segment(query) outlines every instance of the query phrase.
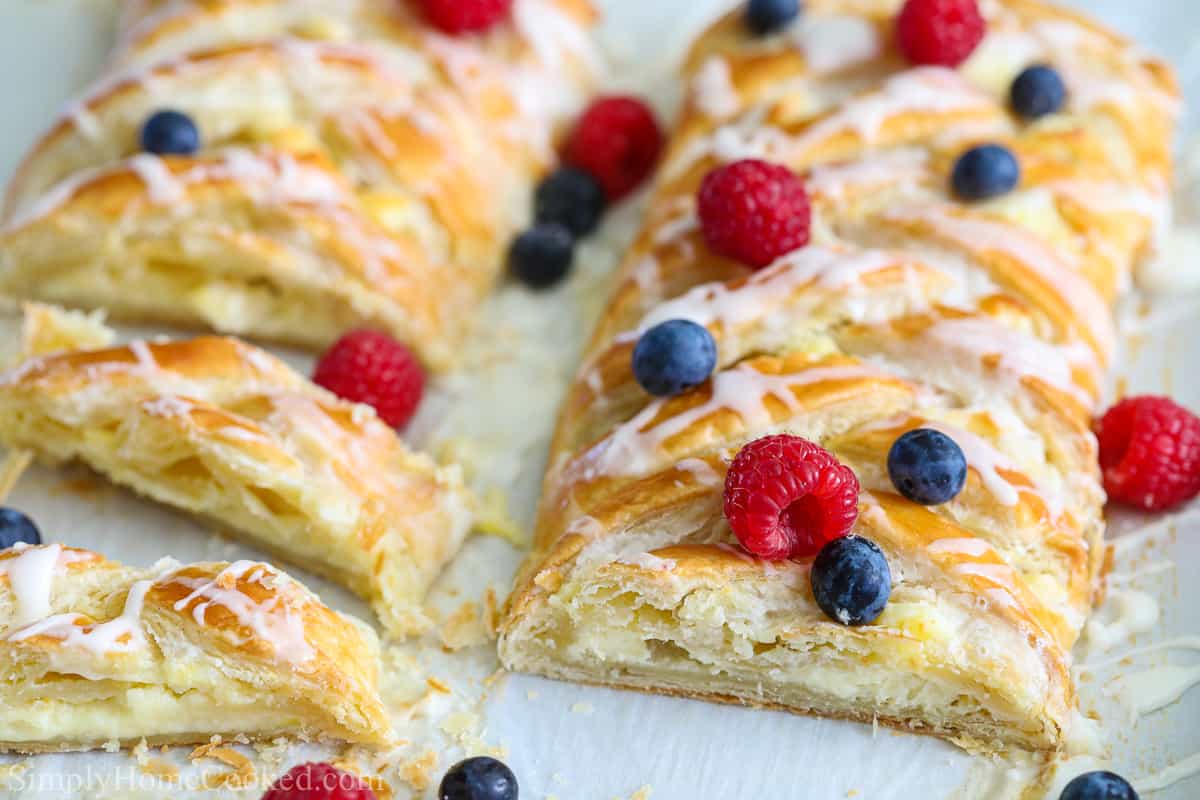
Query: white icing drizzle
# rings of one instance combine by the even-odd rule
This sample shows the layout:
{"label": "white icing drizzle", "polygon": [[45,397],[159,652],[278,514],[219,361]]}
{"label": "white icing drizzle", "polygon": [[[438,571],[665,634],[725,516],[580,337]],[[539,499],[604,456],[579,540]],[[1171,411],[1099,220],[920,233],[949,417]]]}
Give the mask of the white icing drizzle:
{"label": "white icing drizzle", "polygon": [[697,107],[708,116],[720,118],[732,115],[740,109],[740,98],[732,81],[728,62],[718,56],[713,56],[698,70],[693,81],[693,94]]}
{"label": "white icing drizzle", "polygon": [[876,28],[866,19],[861,16],[809,14],[801,15],[786,33],[803,52],[808,68],[818,75],[831,73],[872,59],[879,55],[883,46]]}
{"label": "white icing drizzle", "polygon": [[1085,636],[1089,650],[1103,652],[1128,639],[1132,636],[1153,630],[1160,617],[1159,605],[1153,596],[1144,592],[1133,590],[1110,590],[1106,608],[1112,609],[1114,615],[1110,621],[1102,621],[1098,616],[1094,616],[1089,620],[1085,629]]}
{"label": "white icing drizzle", "polygon": [[1200,752],[1197,752],[1168,766],[1161,770],[1135,782],[1135,787],[1139,792],[1146,794],[1161,791],[1189,778],[1200,774]]}
{"label": "white icing drizzle", "polygon": [[914,186],[927,176],[929,156],[926,151],[916,148],[902,148],[868,156],[861,159],[839,164],[824,164],[814,167],[805,182],[813,194],[823,196],[835,204],[847,199],[851,190],[866,187],[903,185]]}
{"label": "white icing drizzle", "polygon": [[936,554],[944,553],[969,556],[975,558],[979,558],[994,552],[994,548],[986,541],[977,537],[963,537],[961,538],[948,538],[938,539],[928,544],[926,548],[928,552]]}
{"label": "white icing drizzle", "polygon": [[[184,611],[193,601],[200,600],[192,610],[192,616],[197,625],[206,625],[205,614],[212,605],[221,606],[231,612],[241,625],[249,629],[259,638],[273,645],[277,659],[292,663],[304,663],[316,656],[305,636],[304,618],[287,604],[286,597],[278,588],[287,578],[264,564],[244,560],[232,563],[210,580],[174,576],[172,580],[192,589],[191,593],[174,604],[175,611]],[[272,598],[261,604],[236,589],[227,586],[239,580],[258,583],[274,592]]]}
{"label": "white icing drizzle", "polygon": [[50,615],[53,577],[59,564],[62,547],[56,543],[43,547],[19,547],[20,555],[0,561],[0,575],[7,575],[15,603],[13,626],[23,626]]}
{"label": "white icing drizzle", "polygon": [[9,640],[18,642],[41,635],[60,640],[64,647],[85,649],[96,655],[132,651],[145,646],[145,636],[141,620],[146,595],[155,582],[154,578],[135,582],[128,591],[122,614],[101,624],[80,625],[81,615],[73,613],[60,614],[47,617],[10,635]]}
{"label": "white icing drizzle", "polygon": [[620,559],[617,563],[632,565],[651,571],[670,571],[675,569],[677,565],[673,559],[665,559],[650,553],[640,553]]}
{"label": "white icing drizzle", "polygon": [[1093,408],[1097,402],[1075,383],[1071,368],[1072,364],[1094,368],[1087,357],[1092,353],[1085,347],[1055,346],[1030,335],[1019,332],[989,318],[976,317],[939,320],[925,331],[921,341],[912,346],[923,347],[933,343],[947,351],[960,351],[981,359],[988,356],[999,357],[998,371],[1008,375],[1017,383],[1024,377],[1034,377],[1077,398],[1082,405]]}
{"label": "white icing drizzle", "polygon": [[1115,348],[1116,334],[1111,311],[1095,287],[1042,242],[1020,226],[1004,221],[962,217],[950,213],[948,208],[926,208],[917,210],[892,212],[885,217],[903,223],[927,224],[940,235],[971,251],[993,251],[1003,254],[1030,269],[1051,286],[1066,304],[1077,309],[1079,321],[1087,327],[1106,358],[1110,357]]}
{"label": "white icing drizzle", "polygon": [[689,458],[680,461],[675,465],[676,469],[689,473],[697,482],[704,486],[709,487],[721,486],[724,482],[723,478],[713,468],[707,461],[697,458]]}
{"label": "white icing drizzle", "polygon": [[969,466],[978,473],[986,489],[1003,505],[1014,506],[1019,502],[1019,489],[998,473],[1001,469],[1014,472],[1018,471],[1014,465],[985,439],[964,429],[934,421],[921,426],[939,431],[954,440],[963,452]]}
{"label": "white icing drizzle", "polygon": [[661,412],[666,400],[655,400],[630,420],[617,427],[609,436],[579,457],[567,470],[568,481],[580,477],[589,480],[599,476],[624,476],[642,474],[655,466],[664,442],[710,414],[723,409],[730,409],[739,416],[748,430],[770,423],[771,415],[764,401],[770,395],[792,410],[798,408],[792,387],[826,381],[884,377],[884,373],[865,365],[852,365],[832,367],[813,367],[794,374],[770,375],[761,373],[749,366],[740,365],[732,369],[716,373],[711,380],[711,396],[708,401],[650,427]]}
{"label": "white icing drizzle", "polygon": [[1200,666],[1163,665],[1120,677],[1112,693],[1133,719],[1158,711],[1177,702],[1190,689],[1200,683]]}
{"label": "white icing drizzle", "polygon": [[603,60],[586,30],[554,4],[545,0],[517,0],[512,10],[512,19],[517,30],[533,48],[545,68],[555,72],[567,67],[564,54],[569,53],[575,61],[596,76],[604,74]]}
{"label": "white icing drizzle", "polygon": [[632,341],[654,325],[673,319],[687,319],[705,326],[720,322],[730,328],[758,318],[765,308],[782,302],[799,287],[816,280],[825,288],[837,289],[858,281],[862,275],[882,269],[896,263],[896,255],[880,251],[848,252],[812,245],[784,256],[769,267],[755,273],[740,287],[732,289],[718,282],[698,286],[677,298],[658,305],[640,322],[636,330],[617,337],[617,342]]}

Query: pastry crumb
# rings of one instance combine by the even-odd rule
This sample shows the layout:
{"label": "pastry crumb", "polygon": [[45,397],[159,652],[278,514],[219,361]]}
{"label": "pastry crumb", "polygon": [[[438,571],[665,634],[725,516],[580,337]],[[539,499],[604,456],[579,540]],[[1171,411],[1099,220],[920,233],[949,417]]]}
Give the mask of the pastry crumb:
{"label": "pastry crumb", "polygon": [[163,781],[171,783],[177,783],[180,778],[180,771],[175,765],[163,759],[154,757],[148,757],[140,766],[144,774],[151,776]]}
{"label": "pastry crumb", "polygon": [[531,689],[526,691],[526,696],[528,700],[532,701],[536,700],[540,697],[540,693],[536,690]]}
{"label": "pastry crumb", "polygon": [[582,714],[592,714],[595,710],[593,705],[587,702],[576,702],[569,708],[573,713]]}
{"label": "pastry crumb", "polygon": [[449,650],[453,651],[484,644],[490,640],[485,621],[477,604],[473,602],[466,602],[445,621],[440,632],[443,645]]}
{"label": "pastry crumb", "polygon": [[402,764],[399,769],[399,773],[402,780],[413,789],[418,792],[422,792],[430,786],[432,781],[432,775],[438,764],[438,753],[432,750],[428,750],[423,754]]}
{"label": "pastry crumb", "polygon": [[204,759],[214,759],[232,768],[227,772],[206,776],[204,782],[207,789],[241,788],[252,783],[258,778],[252,762],[247,756],[229,747],[225,747],[220,736],[214,736],[208,744],[196,747],[187,757],[194,763]]}
{"label": "pastry crumb", "polygon": [[427,685],[436,692],[443,694],[452,694],[452,690],[451,687],[441,680],[435,677],[430,676],[426,680]]}

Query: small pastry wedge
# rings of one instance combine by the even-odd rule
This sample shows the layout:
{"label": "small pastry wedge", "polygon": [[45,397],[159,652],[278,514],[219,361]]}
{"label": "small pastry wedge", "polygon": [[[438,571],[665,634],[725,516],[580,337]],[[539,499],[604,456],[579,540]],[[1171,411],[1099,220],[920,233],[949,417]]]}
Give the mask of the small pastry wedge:
{"label": "small pastry wedge", "polygon": [[[981,2],[988,34],[960,68],[911,66],[897,48],[893,23],[902,1],[813,0],[785,32],[754,37],[739,10],[718,23],[697,41],[685,71],[690,95],[650,205],[563,409],[550,457],[532,554],[518,577],[502,627],[498,651],[506,667],[559,678],[886,724],[945,737],[976,751],[1055,751],[1067,745],[1077,713],[1070,654],[1098,594],[1105,553],[1102,491],[1091,424],[1114,354],[1113,304],[1154,246],[1169,213],[1170,149],[1178,95],[1169,69],[1090,21],[1036,0]],[[773,562],[750,555],[725,516],[725,484],[732,460],[749,442],[784,432],[819,444],[855,473],[862,488],[853,532],[877,543],[891,570],[890,600],[879,617],[859,626],[823,610],[812,590],[812,554]],[[781,247],[765,267],[721,255],[723,241],[740,234],[746,247],[763,245],[751,220],[734,232],[703,223],[696,196],[714,170],[748,160],[743,174],[806,190],[807,245]],[[717,349],[710,378],[673,396],[651,397],[634,376],[633,355],[645,332],[673,319],[695,323]],[[919,428],[953,439],[966,464],[965,485],[949,500],[915,502],[889,473],[889,454],[900,437]],[[1024,119],[1010,107],[1009,86],[1027,66],[1046,63],[1065,77],[1067,104],[1039,120]],[[961,158],[986,143],[1019,165],[1020,179],[971,201],[952,177]],[[781,527],[820,518],[787,501],[777,510]],[[745,208],[784,196],[764,189]]]}
{"label": "small pastry wedge", "polygon": [[378,642],[368,626],[330,610],[302,585],[269,564],[252,562],[179,564],[167,558],[147,570],[120,565],[90,551],[53,544],[0,550],[0,661],[6,677],[0,689],[0,750],[24,753],[85,750],[109,745],[208,743],[214,734],[262,740],[283,736],[385,746],[395,739],[377,688]]}
{"label": "small pastry wedge", "polygon": [[[456,468],[440,468],[425,456],[412,453],[370,407],[344,402],[308,381],[271,354],[231,338],[204,338],[93,349],[67,349],[29,359],[0,376],[0,443],[15,450],[29,450],[50,463],[78,460],[114,481],[154,500],[209,518],[291,563],[337,581],[368,600],[389,632],[400,636],[424,625],[421,603],[430,584],[459,549],[471,527],[473,504]],[[26,340],[45,340],[48,335],[29,331],[34,326],[63,328],[63,313],[35,309],[26,319]]]}
{"label": "small pastry wedge", "polygon": [[[187,325],[321,349],[352,327],[380,327],[405,342],[435,371],[450,368],[474,312],[502,270],[509,239],[528,221],[533,185],[550,166],[563,125],[583,104],[600,68],[588,38],[595,13],[580,0],[518,0],[509,19],[486,37],[454,38],[437,33],[402,2],[292,3],[234,0],[184,2],[132,5],[119,65],[64,112],[26,158],[8,188],[0,240],[0,292],[26,299],[108,310],[116,317]],[[161,111],[179,112],[196,131],[195,148],[157,149],[140,136],[148,120]]]}

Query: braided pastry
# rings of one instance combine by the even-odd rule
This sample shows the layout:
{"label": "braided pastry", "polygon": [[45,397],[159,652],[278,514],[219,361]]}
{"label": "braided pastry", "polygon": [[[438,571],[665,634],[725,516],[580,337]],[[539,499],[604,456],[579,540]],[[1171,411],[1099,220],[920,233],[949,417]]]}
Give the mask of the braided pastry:
{"label": "braided pastry", "polygon": [[251,562],[180,564],[166,559],[148,570],[122,566],[93,552],[56,545],[11,548],[0,553],[0,658],[6,677],[0,690],[0,749],[25,753],[92,749],[116,740],[123,745],[208,743],[213,734],[243,735],[264,740],[283,735],[333,739],[382,746],[394,741],[389,720],[377,691],[378,642],[369,627],[328,609],[305,587],[268,564]]}
{"label": "braided pastry", "polygon": [[429,458],[410,452],[395,432],[368,407],[343,401],[306,380],[269,353],[234,339],[213,337],[109,347],[81,346],[46,333],[45,329],[65,330],[80,318],[34,307],[26,316],[26,341],[56,342],[62,350],[29,359],[0,376],[0,443],[14,450],[30,450],[49,462],[79,460],[113,480],[155,500],[215,520],[288,561],[339,582],[369,601],[389,632],[402,635],[424,625],[421,603],[429,586],[460,547],[471,527],[472,505],[457,468],[438,468]]}
{"label": "braided pastry", "polygon": [[[434,369],[449,367],[472,311],[497,277],[509,238],[526,220],[532,184],[552,160],[555,135],[582,103],[599,67],[586,31],[595,16],[585,0],[517,0],[510,21],[484,36],[458,40],[432,31],[403,1],[368,0],[291,3],[280,0],[181,0],[126,4],[124,34],[113,73],[68,108],[22,164],[9,188],[0,250],[0,292],[75,306],[102,307],[121,317],[194,325],[319,348],[354,326],[380,327],[403,339]],[[166,109],[186,112],[199,128],[203,146],[194,156],[139,154],[139,129],[155,112]]]}
{"label": "braided pastry", "polygon": [[[1102,492],[1090,424],[1114,351],[1113,303],[1154,243],[1166,217],[1176,90],[1169,70],[1085,19],[1034,0],[986,2],[988,35],[962,68],[908,67],[892,44],[898,0],[813,0],[785,33],[753,39],[737,14],[720,21],[694,45],[686,69],[690,95],[651,205],[562,413],[551,453],[533,553],[516,582],[499,647],[507,667],[563,678],[896,725],[943,735],[973,749],[1062,747],[1075,707],[1069,653],[1095,600],[1104,559]],[[890,603],[874,624],[848,628],[822,613],[809,587],[810,561],[764,562],[741,551],[722,513],[723,481],[731,459],[746,442],[783,431],[816,441],[854,470],[863,488],[855,531],[882,547],[893,575]],[[805,178],[813,206],[811,243],[754,273],[710,251],[699,227],[695,196],[702,179],[716,166],[747,157],[777,162]],[[710,381],[677,397],[649,398],[633,378],[630,355],[640,334],[661,321],[683,318],[705,326],[718,346],[718,366]],[[939,429],[959,444],[970,467],[965,489],[950,503],[925,508],[897,494],[885,467],[892,442],[918,426]],[[968,146],[1000,141],[1019,156],[1023,177],[1017,190],[988,202],[963,204],[950,196],[950,166]],[[1019,71],[1045,59],[1065,76],[1070,96],[1065,111],[1028,125],[1007,113],[1008,88]]]}

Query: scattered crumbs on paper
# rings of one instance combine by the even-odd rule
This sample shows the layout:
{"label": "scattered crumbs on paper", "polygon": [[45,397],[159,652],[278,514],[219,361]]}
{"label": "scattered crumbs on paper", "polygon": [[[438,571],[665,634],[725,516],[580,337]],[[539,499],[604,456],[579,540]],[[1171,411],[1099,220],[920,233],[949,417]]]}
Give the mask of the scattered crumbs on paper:
{"label": "scattered crumbs on paper", "polygon": [[652,789],[651,785],[644,785],[631,796],[630,800],[650,800]]}
{"label": "scattered crumbs on paper", "polygon": [[585,702],[576,702],[570,707],[571,713],[582,714],[590,714],[594,712],[594,707],[591,703]]}
{"label": "scattered crumbs on paper", "polygon": [[487,643],[491,638],[488,632],[485,619],[481,616],[479,606],[473,602],[466,602],[445,620],[440,631],[442,642],[451,652]]}
{"label": "scattered crumbs on paper", "polygon": [[428,750],[420,756],[411,759],[400,765],[399,772],[401,779],[415,791],[422,792],[430,786],[432,781],[432,776],[438,765],[438,755],[436,751]]}
{"label": "scattered crumbs on paper", "polygon": [[549,794],[545,796],[545,800],[559,800],[558,795],[554,794]]}
{"label": "scattered crumbs on paper", "polygon": [[533,701],[537,700],[541,694],[536,690],[530,689],[526,691],[526,696],[528,700]]}
{"label": "scattered crumbs on paper", "polygon": [[106,753],[118,753],[121,749],[119,739],[114,738],[105,742],[102,748]]}
{"label": "scattered crumbs on paper", "polygon": [[509,509],[507,494],[499,487],[491,486],[483,493],[475,519],[475,528],[478,532],[504,539],[519,549],[529,547],[529,533],[514,520]]}
{"label": "scattered crumbs on paper", "polygon": [[147,757],[144,763],[140,763],[140,768],[145,774],[166,782],[173,783],[177,783],[180,778],[180,773],[178,767],[164,759],[153,757]]}
{"label": "scattered crumbs on paper", "polygon": [[149,747],[146,739],[143,737],[130,751],[130,755],[134,758],[138,765],[144,767],[147,761]]}
{"label": "scattered crumbs on paper", "polygon": [[859,796],[859,790],[853,788],[846,791],[846,798],[852,798]]}
{"label": "scattered crumbs on paper", "polygon": [[443,694],[452,694],[452,690],[449,685],[436,677],[431,676],[426,679],[427,686],[436,692]]}
{"label": "scattered crumbs on paper", "polygon": [[229,747],[224,746],[220,736],[213,736],[209,743],[195,748],[188,757],[193,763],[205,759],[212,759],[232,768],[226,772],[205,777],[205,787],[211,789],[220,789],[227,788],[234,789],[250,785],[258,778],[252,762],[247,756]]}

